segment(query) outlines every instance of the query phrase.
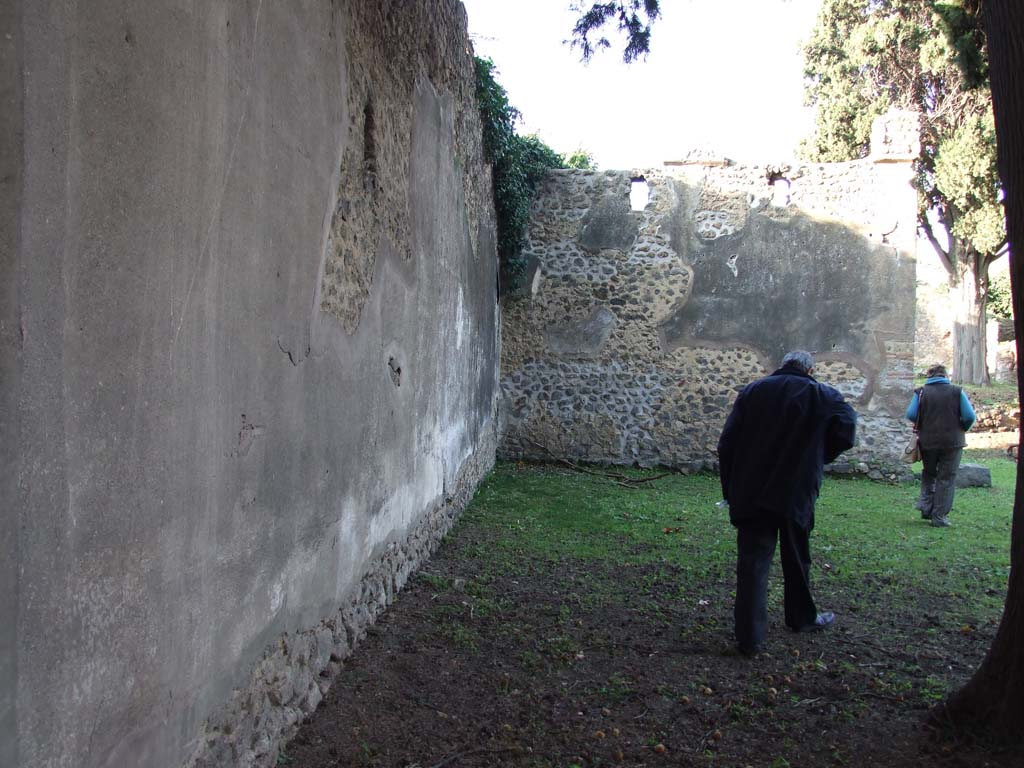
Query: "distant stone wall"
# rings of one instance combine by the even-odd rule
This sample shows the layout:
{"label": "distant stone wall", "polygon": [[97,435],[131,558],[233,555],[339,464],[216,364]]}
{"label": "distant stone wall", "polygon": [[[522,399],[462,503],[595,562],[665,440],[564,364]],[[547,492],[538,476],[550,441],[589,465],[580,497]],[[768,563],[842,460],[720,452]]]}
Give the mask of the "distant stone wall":
{"label": "distant stone wall", "polygon": [[[909,399],[913,375],[916,202],[910,179],[916,127],[909,115],[895,115],[883,126],[884,149],[862,162],[787,167],[741,166],[705,157],[661,170],[590,172],[571,170],[551,173],[535,206],[526,252],[535,264],[525,294],[503,303],[502,387],[508,427],[502,451],[510,457],[546,458],[555,455],[588,461],[699,468],[715,465],[717,436],[739,388],[774,369],[787,349],[809,349],[817,358],[817,377],[839,388],[860,413],[859,443],[838,469],[856,468],[877,475],[894,472],[907,432],[900,419]],[[649,200],[642,210],[630,209],[631,186],[641,177],[649,188]]]}

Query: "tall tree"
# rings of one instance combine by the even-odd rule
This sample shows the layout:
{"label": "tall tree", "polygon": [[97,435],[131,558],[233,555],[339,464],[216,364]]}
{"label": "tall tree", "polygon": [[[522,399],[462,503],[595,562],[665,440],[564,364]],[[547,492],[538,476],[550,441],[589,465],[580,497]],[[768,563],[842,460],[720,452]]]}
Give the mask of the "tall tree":
{"label": "tall tree", "polygon": [[[1018,360],[1024,350],[1024,259],[1012,257],[1024,250],[1024,5],[1018,0],[984,0],[982,17],[988,45],[992,101],[998,150],[998,170],[1004,192],[1003,202],[1011,256],[1010,263],[1011,290]],[[986,733],[1002,741],[1021,742],[1022,736],[1020,726],[1024,719],[1024,473],[1018,471],[1011,530],[1010,575],[1004,612],[994,640],[983,662],[965,686],[953,694],[935,713],[936,719],[950,723],[959,730]],[[1024,399],[1024,373],[1018,365],[1018,397]]]}
{"label": "tall tree", "polygon": [[[1011,291],[1018,360],[1024,353],[1024,259],[1012,258],[1024,248],[1024,4],[1019,0],[971,0],[948,3],[946,11],[969,11],[959,19],[948,13],[945,33],[950,37],[969,87],[986,78],[986,66],[981,48],[971,23],[980,7],[988,54],[987,73],[989,78],[997,149],[997,168],[1004,195],[1003,205],[1010,258]],[[1020,725],[1024,720],[1024,473],[1017,474],[1010,540],[1010,571],[1004,612],[995,637],[984,660],[969,682],[935,710],[933,717],[966,732],[983,733],[1009,743],[1022,740]],[[1024,402],[1024,369],[1018,366],[1018,397]],[[649,28],[643,44],[650,45]]]}
{"label": "tall tree", "polygon": [[977,384],[988,383],[985,328],[988,266],[1000,255],[1006,239],[995,158],[995,134],[989,90],[975,86],[986,77],[982,35],[976,25],[969,24],[962,0],[824,0],[814,31],[804,50],[808,101],[817,108],[817,131],[803,149],[810,160],[841,161],[867,156],[872,120],[892,107],[916,110],[921,116],[921,152],[916,162],[916,184],[919,194],[918,226],[933,246],[958,293],[953,332],[953,373],[958,381]]}

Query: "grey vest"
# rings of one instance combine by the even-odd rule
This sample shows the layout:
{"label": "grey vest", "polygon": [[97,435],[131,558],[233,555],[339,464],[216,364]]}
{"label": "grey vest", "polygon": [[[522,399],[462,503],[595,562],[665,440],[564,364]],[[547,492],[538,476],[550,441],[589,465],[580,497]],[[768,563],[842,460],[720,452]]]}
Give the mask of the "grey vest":
{"label": "grey vest", "polygon": [[919,441],[922,448],[928,450],[961,448],[966,445],[965,435],[960,416],[961,388],[947,383],[934,383],[923,386],[919,392],[919,410],[918,429]]}

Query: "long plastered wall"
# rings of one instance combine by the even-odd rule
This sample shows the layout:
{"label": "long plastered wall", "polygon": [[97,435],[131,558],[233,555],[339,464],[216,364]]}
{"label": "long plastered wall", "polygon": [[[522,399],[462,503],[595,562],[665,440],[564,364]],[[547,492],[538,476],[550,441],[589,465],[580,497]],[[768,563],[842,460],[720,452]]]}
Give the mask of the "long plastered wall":
{"label": "long plastered wall", "polygon": [[0,766],[41,767],[271,765],[279,742],[316,705],[346,655],[449,526],[494,458],[498,342],[495,256],[489,172],[483,164],[465,12],[455,0],[249,2],[5,3],[0,58],[2,303],[0,319],[0,408],[3,460],[0,541]]}
{"label": "long plastered wall", "polygon": [[[901,418],[910,397],[914,362],[916,201],[911,182],[918,135],[913,115],[894,112],[876,124],[872,156],[860,161],[827,165],[745,166],[707,157],[693,157],[664,169],[596,172],[569,170],[551,173],[533,210],[526,253],[532,264],[524,290],[503,303],[502,388],[507,431],[500,451],[512,458],[577,460],[701,469],[715,467],[719,432],[739,389],[776,368],[786,350],[806,349],[816,354],[818,378],[839,388],[859,412],[859,443],[833,469],[861,472],[880,478],[903,474],[897,459],[909,433]],[[642,179],[650,198],[631,206],[634,183]]]}

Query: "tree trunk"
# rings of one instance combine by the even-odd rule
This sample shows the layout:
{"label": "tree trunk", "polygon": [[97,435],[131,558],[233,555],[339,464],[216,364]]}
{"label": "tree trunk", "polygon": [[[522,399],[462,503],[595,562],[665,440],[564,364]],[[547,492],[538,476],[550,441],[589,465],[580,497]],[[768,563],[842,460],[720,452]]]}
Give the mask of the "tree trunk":
{"label": "tree trunk", "polygon": [[987,266],[983,258],[967,249],[963,249],[963,256],[957,263],[956,285],[958,293],[953,331],[953,381],[963,384],[986,385],[990,382],[987,366],[986,305]]}
{"label": "tree trunk", "polygon": [[[933,713],[934,717],[959,729],[977,732],[1002,741],[1019,743],[1022,739],[1021,726],[1024,721],[1024,472],[1018,472],[1011,530],[1009,583],[1004,613],[993,643],[981,665],[970,680]],[[1003,187],[1008,239],[1010,244],[1010,273],[1018,359],[1024,349],[1024,257],[1013,258],[1024,253],[1024,4],[1017,0],[985,0],[984,19],[990,62],[990,74],[997,139],[999,173]],[[1018,396],[1024,395],[1024,369],[1018,367]]]}

